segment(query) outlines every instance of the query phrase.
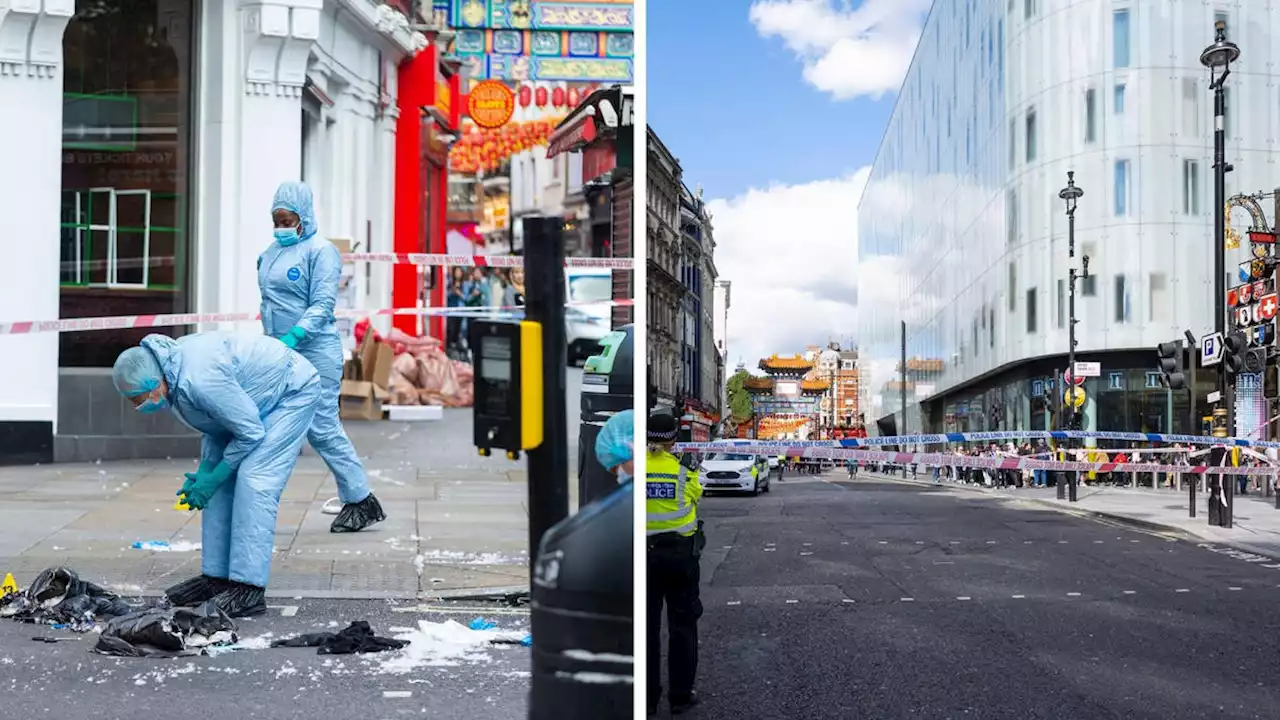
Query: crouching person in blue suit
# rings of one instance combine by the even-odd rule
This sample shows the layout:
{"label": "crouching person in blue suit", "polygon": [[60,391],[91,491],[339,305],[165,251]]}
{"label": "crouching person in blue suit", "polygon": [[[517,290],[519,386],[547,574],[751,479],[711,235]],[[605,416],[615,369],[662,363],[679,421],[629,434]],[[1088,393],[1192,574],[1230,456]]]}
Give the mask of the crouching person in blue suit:
{"label": "crouching person in blue suit", "polygon": [[264,613],[279,501],[315,415],[320,395],[320,375],[310,362],[274,338],[213,332],[186,336],[177,340],[153,333],[119,356],[112,371],[115,387],[139,412],[152,413],[167,409],[187,425],[203,435],[200,463],[176,494],[189,506],[202,512],[202,575],[165,590],[173,605],[194,605],[211,599],[231,618]]}

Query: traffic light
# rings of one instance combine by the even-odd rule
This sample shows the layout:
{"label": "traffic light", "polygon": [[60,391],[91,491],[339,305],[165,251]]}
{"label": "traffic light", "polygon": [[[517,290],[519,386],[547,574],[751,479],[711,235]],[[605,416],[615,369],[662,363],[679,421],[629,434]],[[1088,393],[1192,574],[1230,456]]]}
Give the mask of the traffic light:
{"label": "traffic light", "polygon": [[1160,344],[1157,348],[1159,359],[1159,366],[1167,385],[1171,389],[1178,390],[1187,388],[1183,365],[1183,345],[1181,340]]}
{"label": "traffic light", "polygon": [[1232,373],[1237,373],[1244,369],[1246,364],[1246,352],[1248,348],[1247,338],[1244,333],[1237,330],[1229,333],[1226,337],[1224,343],[1224,355],[1223,362],[1227,370]]}

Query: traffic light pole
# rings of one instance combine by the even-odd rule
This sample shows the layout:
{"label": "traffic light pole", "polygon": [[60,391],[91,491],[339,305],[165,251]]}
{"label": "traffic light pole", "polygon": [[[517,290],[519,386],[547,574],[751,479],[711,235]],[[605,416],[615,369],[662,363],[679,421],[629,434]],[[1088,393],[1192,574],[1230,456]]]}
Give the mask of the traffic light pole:
{"label": "traffic light pole", "polygon": [[[1199,434],[1195,432],[1196,422],[1196,387],[1197,347],[1193,344],[1186,348],[1186,365],[1188,372],[1188,384],[1189,402],[1187,435]],[[1189,517],[1195,518],[1197,513],[1197,500],[1196,495],[1198,480],[1194,475],[1189,475]]]}

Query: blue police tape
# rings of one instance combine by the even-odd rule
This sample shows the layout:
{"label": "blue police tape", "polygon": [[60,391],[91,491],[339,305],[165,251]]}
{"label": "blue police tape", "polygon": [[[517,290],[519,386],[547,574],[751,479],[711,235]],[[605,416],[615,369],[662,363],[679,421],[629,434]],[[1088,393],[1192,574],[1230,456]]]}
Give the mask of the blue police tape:
{"label": "blue police tape", "polygon": [[[856,448],[810,446],[802,448],[787,447],[787,456],[839,460],[857,460],[863,462],[880,464],[975,468],[991,470],[1034,470],[1096,472],[1143,472],[1206,475],[1241,475],[1276,476],[1280,469],[1273,467],[1232,467],[1197,465],[1177,465],[1153,463],[1127,463],[1041,460],[1028,457],[995,456],[991,457],[958,455],[951,453],[908,453],[879,451]],[[729,446],[734,452],[766,455],[774,453],[780,448],[774,443],[740,443]],[[689,450],[688,445],[713,445],[717,443],[688,443],[674,447],[677,452]]]}
{"label": "blue police tape", "polygon": [[996,431],[994,432],[956,433],[860,438],[849,438],[841,440],[793,441],[768,441],[726,440],[704,443],[681,443],[677,447],[685,451],[706,450],[729,451],[746,442],[759,446],[768,446],[780,449],[822,447],[855,448],[913,445],[925,445],[1006,440],[1048,440],[1089,439],[1219,446],[1224,445],[1280,449],[1280,442],[1231,437],[1220,438],[1207,436],[1107,431]]}

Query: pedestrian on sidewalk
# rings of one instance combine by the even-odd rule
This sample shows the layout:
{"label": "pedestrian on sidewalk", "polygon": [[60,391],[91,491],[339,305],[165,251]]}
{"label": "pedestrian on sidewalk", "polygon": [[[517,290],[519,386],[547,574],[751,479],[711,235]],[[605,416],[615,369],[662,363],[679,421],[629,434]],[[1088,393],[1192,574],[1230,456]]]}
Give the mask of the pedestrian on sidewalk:
{"label": "pedestrian on sidewalk", "polygon": [[322,392],[318,373],[310,362],[278,341],[262,336],[210,332],[189,335],[177,340],[158,334],[147,335],[140,344],[121,353],[113,367],[113,385],[139,412],[154,413],[168,408],[180,421],[203,434],[200,463],[196,473],[188,473],[178,495],[191,508],[204,511],[201,523],[202,540],[201,575],[165,590],[174,606],[189,606],[212,600],[232,618],[264,613],[279,501],[315,415]]}
{"label": "pedestrian on sidewalk", "polygon": [[647,612],[647,707],[650,715],[656,714],[662,693],[661,674],[661,631],[663,605],[667,610],[668,634],[668,670],[669,700],[672,714],[683,714],[699,703],[694,688],[698,662],[697,622],[704,610],[700,600],[700,556],[705,540],[697,510],[703,493],[695,468],[681,463],[671,451],[677,435],[677,423],[670,413],[656,411],[650,415],[646,435],[649,447],[646,456]]}
{"label": "pedestrian on sidewalk", "polygon": [[333,474],[342,506],[330,528],[332,532],[357,532],[387,518],[377,498],[371,493],[365,470],[339,419],[339,399],[344,351],[336,326],[334,310],[342,266],[341,255],[333,244],[319,237],[312,191],[304,182],[287,182],[280,185],[271,206],[275,240],[258,258],[258,281],[262,299],[261,312],[264,334],[277,338],[306,358],[319,372],[322,396],[307,438]]}

